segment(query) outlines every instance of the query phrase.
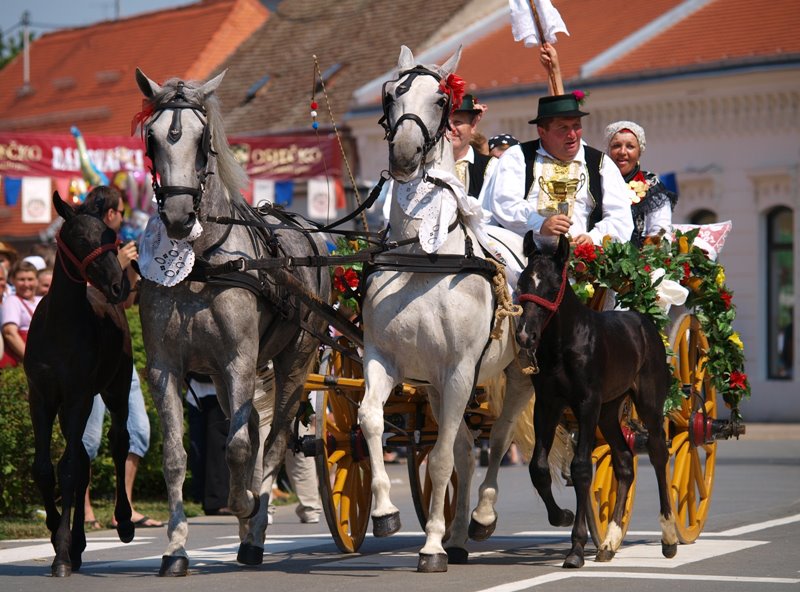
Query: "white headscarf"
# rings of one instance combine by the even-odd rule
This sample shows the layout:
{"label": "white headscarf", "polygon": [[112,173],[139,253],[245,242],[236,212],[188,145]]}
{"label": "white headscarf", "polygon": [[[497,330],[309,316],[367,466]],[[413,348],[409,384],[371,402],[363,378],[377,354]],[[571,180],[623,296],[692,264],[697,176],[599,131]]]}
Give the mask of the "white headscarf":
{"label": "white headscarf", "polygon": [[622,130],[626,129],[631,131],[637,138],[640,150],[640,157],[645,151],[646,144],[645,131],[641,126],[631,121],[622,120],[609,124],[605,129],[605,138],[606,152],[608,152],[613,137]]}

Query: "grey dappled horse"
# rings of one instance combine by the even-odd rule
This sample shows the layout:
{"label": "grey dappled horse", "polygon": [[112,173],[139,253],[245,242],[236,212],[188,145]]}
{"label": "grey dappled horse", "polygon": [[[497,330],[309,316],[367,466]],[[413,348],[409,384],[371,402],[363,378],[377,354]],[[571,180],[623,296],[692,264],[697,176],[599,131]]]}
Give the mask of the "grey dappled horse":
{"label": "grey dappled horse", "polygon": [[[160,86],[137,69],[136,79],[149,104],[143,122],[147,151],[159,180],[155,189],[159,214],[171,239],[185,239],[197,221],[203,226],[203,232],[192,244],[197,261],[191,276],[172,288],[149,281],[142,281],[140,311],[148,365],[146,375],[160,416],[164,437],[164,472],[170,504],[169,539],[160,570],[160,575],[186,575],[189,564],[185,545],[188,527],[184,512],[182,492],[187,456],[183,444],[183,411],[181,386],[188,371],[212,375],[221,407],[231,419],[226,454],[231,476],[229,507],[240,520],[239,562],[251,565],[261,564],[267,519],[267,502],[273,481],[284,457],[292,420],[297,412],[307,373],[320,343],[300,326],[321,334],[327,325],[275,279],[282,274],[302,284],[313,296],[327,302],[331,294],[328,269],[306,267],[261,274],[251,271],[203,277],[203,269],[241,259],[245,261],[326,253],[324,239],[288,228],[256,234],[244,226],[210,222],[209,217],[218,216],[278,224],[279,220],[271,216],[260,217],[246,204],[239,192],[248,179],[229,149],[215,93],[224,73],[203,84],[172,79]],[[258,419],[252,404],[258,375],[271,359],[273,363],[276,389],[273,425],[264,453],[263,481],[252,476],[260,474],[259,458]]]}
{"label": "grey dappled horse", "polygon": [[[426,381],[432,410],[438,425],[438,439],[428,458],[432,487],[430,515],[426,528],[427,540],[419,555],[418,571],[427,572],[447,571],[448,562],[466,563],[468,556],[465,546],[468,535],[479,540],[490,536],[496,523],[497,470],[510,442],[514,422],[534,393],[529,380],[515,361],[514,332],[507,327],[500,339],[490,339],[496,309],[492,283],[479,273],[423,272],[396,270],[378,267],[368,277],[363,303],[365,395],[359,410],[359,420],[368,444],[372,469],[372,489],[375,501],[372,514],[375,536],[387,536],[400,529],[399,512],[389,498],[390,483],[383,461],[381,436],[384,430],[383,406],[394,386],[409,378]],[[460,51],[441,66],[419,66],[410,50],[403,45],[399,58],[397,79],[386,82],[383,95],[393,192],[390,219],[390,239],[397,241],[418,236],[421,221],[405,214],[395,195],[421,180],[423,173],[452,175],[455,169],[451,143],[445,133],[452,104],[440,83],[455,71]],[[481,498],[469,524],[469,488],[474,467],[473,438],[462,418],[475,383],[506,371],[506,397],[502,413],[492,432],[490,467],[480,491]],[[444,498],[455,463],[458,474],[457,509],[446,552],[441,542],[445,533]],[[464,255],[466,234],[454,216],[445,222],[452,229],[437,254]],[[419,242],[396,250],[403,253],[424,254]],[[445,199],[456,199],[445,189]],[[521,256],[521,237],[517,246]]]}
{"label": "grey dappled horse", "polygon": [[[57,236],[58,248],[51,289],[35,309],[28,335],[24,363],[29,389],[29,404],[35,443],[33,476],[42,496],[55,555],[51,568],[52,575],[62,577],[80,569],[86,544],[84,528],[84,498],[90,476],[90,463],[82,438],[95,395],[100,393],[111,415],[109,440],[116,473],[116,497],[115,514],[119,539],[129,543],[134,537],[131,509],[125,489],[125,462],[129,446],[127,423],[129,394],[133,364],[129,328],[122,302],[129,294],[129,287],[117,258],[117,234],[97,217],[74,210],[55,192],[52,197],[54,206],[64,222]],[[57,416],[66,443],[65,450],[58,464],[58,480],[61,502],[61,514],[56,506],[56,479],[51,459],[52,427]],[[73,505],[75,514],[70,528],[70,521]]]}

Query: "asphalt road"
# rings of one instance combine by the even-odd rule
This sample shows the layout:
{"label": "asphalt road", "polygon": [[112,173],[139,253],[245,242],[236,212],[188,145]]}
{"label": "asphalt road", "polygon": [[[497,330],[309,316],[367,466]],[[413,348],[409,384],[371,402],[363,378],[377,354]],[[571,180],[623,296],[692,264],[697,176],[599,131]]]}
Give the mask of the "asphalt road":
{"label": "asphalt road", "polygon": [[[587,545],[587,563],[582,570],[565,570],[560,567],[568,547],[569,530],[548,527],[543,504],[532,490],[525,466],[504,467],[501,471],[498,530],[490,540],[481,543],[469,542],[470,564],[451,566],[446,574],[416,574],[417,555],[424,538],[412,506],[405,465],[390,465],[394,502],[401,508],[402,531],[391,538],[377,539],[368,536],[358,554],[342,555],[333,543],[324,521],[317,525],[300,524],[291,507],[279,507],[275,524],[268,529],[265,564],[257,568],[244,568],[235,562],[238,541],[235,520],[227,517],[200,517],[190,520],[190,576],[170,581],[155,577],[166,542],[166,529],[139,530],[133,544],[122,545],[111,530],[91,533],[82,569],[67,579],[49,578],[52,548],[48,540],[0,541],[0,591],[78,590],[86,592],[171,590],[201,592],[264,590],[312,590],[360,592],[422,590],[487,592],[617,590],[622,587],[659,592],[686,590],[705,592],[800,591],[800,553],[796,542],[800,517],[800,426],[753,426],[740,441],[720,441],[712,506],[704,532],[695,544],[679,546],[677,557],[669,561],[660,555],[655,479],[645,458],[641,458],[633,521],[622,548],[611,563],[594,563],[592,541]],[[574,507],[573,490],[564,487],[557,495],[563,506]],[[476,468],[475,492],[484,471]]]}

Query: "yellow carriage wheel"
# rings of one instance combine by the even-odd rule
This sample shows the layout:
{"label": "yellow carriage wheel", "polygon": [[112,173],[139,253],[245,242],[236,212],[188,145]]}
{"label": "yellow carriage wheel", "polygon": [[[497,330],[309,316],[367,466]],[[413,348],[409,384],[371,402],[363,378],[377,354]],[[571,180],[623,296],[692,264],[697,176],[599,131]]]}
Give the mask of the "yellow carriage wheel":
{"label": "yellow carriage wheel", "polygon": [[703,332],[698,319],[694,315],[683,314],[673,328],[670,339],[671,346],[675,356],[672,361],[673,373],[689,393],[689,397],[683,400],[680,408],[669,413],[668,432],[670,443],[670,462],[668,472],[668,483],[670,487],[670,499],[675,517],[679,541],[684,544],[693,543],[701,533],[707,519],[713,491],[717,445],[716,441],[705,435],[706,428],[718,415],[716,399],[716,391],[706,370],[707,354],[709,347],[707,336]]}
{"label": "yellow carriage wheel", "polygon": [[[595,546],[599,548],[600,544],[605,540],[616,502],[618,483],[614,473],[610,446],[604,440],[598,429],[596,439],[596,446],[592,454],[592,459],[595,469],[590,491],[590,503],[591,511],[587,513],[587,521],[590,533]],[[638,469],[638,457],[634,452],[633,459],[633,467],[634,479],[629,490],[620,526],[623,539],[628,530],[635,500]],[[635,409],[629,399],[620,407],[623,411],[623,430],[626,422],[625,415],[635,418]]]}
{"label": "yellow carriage wheel", "polygon": [[[356,553],[364,541],[369,523],[372,502],[371,481],[371,468],[366,444],[357,422],[358,405],[363,396],[363,387],[340,391],[320,390],[317,402],[317,434],[321,444],[316,460],[322,503],[328,525],[337,547],[344,553]],[[337,352],[333,352],[330,374],[338,377],[353,378],[360,377],[361,367],[344,358]]]}

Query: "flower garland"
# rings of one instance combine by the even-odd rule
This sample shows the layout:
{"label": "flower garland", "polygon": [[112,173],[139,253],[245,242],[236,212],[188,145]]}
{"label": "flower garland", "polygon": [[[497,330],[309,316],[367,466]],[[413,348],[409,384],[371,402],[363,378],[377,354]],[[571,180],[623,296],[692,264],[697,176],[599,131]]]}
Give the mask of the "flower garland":
{"label": "flower garland", "polygon": [[[363,267],[363,262],[354,263],[330,268],[333,295],[341,307],[345,307],[354,313],[358,313],[360,308],[359,301],[359,288]],[[335,242],[335,248],[331,251],[331,255],[345,256],[353,254],[368,247],[367,242],[361,239],[349,240],[345,237],[338,237]]]}
{"label": "flower garland", "polygon": [[[657,286],[663,279],[652,281],[651,271],[661,268],[665,270],[664,278],[679,282],[690,290],[685,304],[697,317],[709,343],[705,369],[717,391],[731,410],[731,418],[736,421],[740,420],[739,403],[751,394],[750,384],[744,370],[744,346],[738,333],[733,330],[735,308],[732,302],[732,292],[725,283],[724,268],[692,243],[700,230],[695,229],[686,233],[675,231],[675,240],[671,243],[666,239],[646,244],[640,250],[630,243],[615,243],[606,237],[602,246],[580,245],[575,247],[570,263],[571,276],[575,279],[573,290],[584,302],[593,296],[596,285],[617,291],[617,300],[620,306],[647,314],[660,330],[671,355],[665,332],[669,319],[657,303]],[[671,391],[665,403],[665,412],[679,407],[684,394],[678,381],[674,379]]]}
{"label": "flower garland", "polygon": [[652,185],[648,181],[644,174],[640,170],[627,184],[634,194],[631,197],[631,204],[639,204],[645,196]]}

